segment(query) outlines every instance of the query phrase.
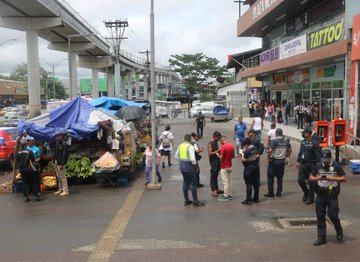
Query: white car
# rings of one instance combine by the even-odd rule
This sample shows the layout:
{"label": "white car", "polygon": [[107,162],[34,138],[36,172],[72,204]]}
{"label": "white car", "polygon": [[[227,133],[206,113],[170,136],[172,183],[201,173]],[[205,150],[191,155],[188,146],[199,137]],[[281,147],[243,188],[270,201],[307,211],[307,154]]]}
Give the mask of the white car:
{"label": "white car", "polygon": [[201,111],[204,116],[208,118],[214,118],[213,107],[203,106],[195,106],[190,109],[190,116],[191,118],[196,117],[198,116],[200,111]]}

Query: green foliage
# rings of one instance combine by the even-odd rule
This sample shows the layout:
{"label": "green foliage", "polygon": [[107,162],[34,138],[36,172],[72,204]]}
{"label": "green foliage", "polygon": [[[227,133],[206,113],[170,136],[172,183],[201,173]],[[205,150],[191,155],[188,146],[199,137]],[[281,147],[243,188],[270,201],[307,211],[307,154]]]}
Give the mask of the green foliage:
{"label": "green foliage", "polygon": [[170,56],[174,59],[169,59],[170,66],[174,67],[174,71],[180,74],[186,85],[188,90],[192,93],[197,92],[201,92],[201,84],[206,81],[212,78],[215,78],[220,75],[223,75],[226,71],[224,66],[219,66],[219,61],[215,58],[208,57],[202,53],[198,53],[194,54],[172,55]]}

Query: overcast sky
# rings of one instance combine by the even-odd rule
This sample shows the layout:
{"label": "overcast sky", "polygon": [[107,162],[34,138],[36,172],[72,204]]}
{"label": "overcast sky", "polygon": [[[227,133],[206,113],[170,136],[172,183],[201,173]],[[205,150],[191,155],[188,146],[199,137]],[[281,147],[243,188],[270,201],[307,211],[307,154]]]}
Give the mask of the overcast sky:
{"label": "overcast sky", "polygon": [[[197,0],[183,0],[179,1],[165,0],[155,0],[155,54],[157,64],[168,65],[168,60],[172,54],[189,54],[201,52],[210,57],[217,58],[222,66],[227,63],[227,55],[241,52],[260,47],[262,42],[255,38],[237,38],[236,33],[236,24],[238,16],[238,5],[232,0],[213,0],[209,1]],[[140,51],[150,50],[149,22],[150,18],[150,0],[111,0],[99,1],[77,0],[68,0],[69,4],[86,20],[104,36],[110,36],[104,24],[104,20],[128,19],[129,27],[125,30],[125,35],[129,39],[122,41],[122,49],[138,56]],[[25,32],[0,28],[0,44],[9,39],[19,39],[7,43],[0,47],[0,74],[8,75],[15,66],[26,61]],[[67,58],[67,53],[54,51],[47,49],[47,41],[39,39],[39,57],[54,65],[61,60]],[[67,61],[63,61],[55,70],[56,77],[68,78]],[[78,68],[78,77],[91,76],[91,70]],[[44,69],[51,71],[51,67],[44,62],[39,61]]]}

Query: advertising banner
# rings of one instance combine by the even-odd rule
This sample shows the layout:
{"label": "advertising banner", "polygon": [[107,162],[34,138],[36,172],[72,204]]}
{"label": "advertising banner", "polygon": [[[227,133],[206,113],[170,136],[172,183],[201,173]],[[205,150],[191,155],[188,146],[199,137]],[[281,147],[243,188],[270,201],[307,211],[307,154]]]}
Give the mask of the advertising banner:
{"label": "advertising banner", "polygon": [[310,81],[312,82],[327,81],[340,80],[344,79],[344,63],[335,63],[337,64],[323,66],[311,68],[310,71]]}
{"label": "advertising banner", "polygon": [[310,75],[309,70],[300,70],[302,71],[289,72],[287,75],[287,83],[290,84],[308,83],[310,80]]}
{"label": "advertising banner", "polygon": [[352,43],[352,48],[351,53],[352,51],[351,58],[352,61],[359,60],[360,60],[360,14],[357,14],[353,19],[353,24]]}
{"label": "advertising banner", "polygon": [[344,39],[345,35],[345,29],[344,21],[342,18],[342,20],[320,29],[314,32],[307,34],[307,50],[309,51],[313,49],[314,49],[331,44]]}
{"label": "advertising banner", "polygon": [[232,107],[247,107],[247,94],[246,90],[242,90],[244,91],[228,91],[226,96],[227,100]]}
{"label": "advertising banner", "polygon": [[306,52],[306,35],[301,35],[303,36],[298,37],[280,45],[280,59],[283,59]]}
{"label": "advertising banner", "polygon": [[268,50],[264,52],[259,55],[260,57],[260,65],[268,64],[271,63],[271,62],[279,59],[279,47],[275,47],[273,48]]}

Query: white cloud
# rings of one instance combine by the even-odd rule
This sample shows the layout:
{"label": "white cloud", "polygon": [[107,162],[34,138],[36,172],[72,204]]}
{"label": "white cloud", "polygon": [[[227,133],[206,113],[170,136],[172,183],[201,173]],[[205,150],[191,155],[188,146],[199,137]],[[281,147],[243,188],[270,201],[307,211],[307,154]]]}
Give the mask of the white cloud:
{"label": "white cloud", "polygon": [[[241,52],[260,47],[261,43],[259,39],[249,38],[242,39],[236,37],[236,24],[238,16],[238,5],[230,0],[213,0],[209,1],[195,0],[183,0],[179,1],[163,0],[155,0],[155,17],[156,63],[167,65],[171,54],[177,54],[201,52],[208,56],[217,58],[222,65],[227,63],[227,55]],[[149,31],[150,7],[150,0],[112,0],[102,1],[100,5],[98,1],[76,0],[68,0],[69,4],[90,24],[106,37],[108,33],[103,22],[107,20],[123,19],[127,17],[129,24],[125,34],[129,38],[123,41],[122,48],[137,56],[141,56],[138,52],[150,49]],[[8,43],[0,48],[0,74],[7,74],[18,64],[26,62],[26,54],[25,33],[0,27],[0,44],[4,41],[11,38],[16,38],[20,41]],[[55,63],[66,58],[68,54],[47,49],[47,41],[39,40],[39,57],[51,63]],[[67,62],[63,61],[56,69],[56,76],[64,78],[68,76]],[[78,77],[91,75],[90,70],[78,68]],[[51,71],[51,68],[45,63],[41,63],[45,69]]]}

